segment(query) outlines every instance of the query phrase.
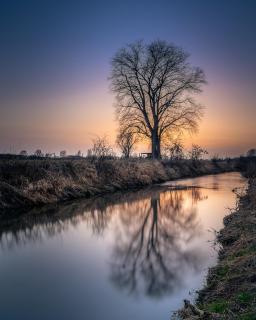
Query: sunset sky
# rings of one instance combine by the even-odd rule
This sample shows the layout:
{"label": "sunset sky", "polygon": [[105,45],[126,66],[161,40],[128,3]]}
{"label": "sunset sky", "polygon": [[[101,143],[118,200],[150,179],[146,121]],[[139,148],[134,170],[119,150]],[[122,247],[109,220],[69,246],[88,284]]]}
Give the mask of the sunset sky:
{"label": "sunset sky", "polygon": [[210,154],[229,156],[239,155],[256,146],[256,46],[256,1],[250,0],[201,0],[115,1],[69,1],[1,0],[0,16],[0,152],[19,152],[22,148],[32,152],[37,148],[41,148],[43,152],[58,152],[64,148],[70,153],[74,153],[81,149],[84,153],[90,147],[91,139],[96,135],[107,134],[114,143],[116,126],[113,104],[114,96],[109,89],[110,59],[120,47],[137,40],[143,39],[147,42],[157,39],[166,40],[182,47],[191,54],[190,61],[193,65],[202,67],[205,71],[208,83],[198,100],[206,106],[205,115],[197,135],[186,138],[185,144],[188,148],[193,143],[198,143],[209,150]]}

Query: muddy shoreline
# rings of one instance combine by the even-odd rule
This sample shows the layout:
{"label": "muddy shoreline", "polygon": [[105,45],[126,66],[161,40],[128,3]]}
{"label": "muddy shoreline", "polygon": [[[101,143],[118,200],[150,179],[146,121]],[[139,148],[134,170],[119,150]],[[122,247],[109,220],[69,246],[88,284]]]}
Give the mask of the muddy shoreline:
{"label": "muddy shoreline", "polygon": [[246,193],[237,195],[238,199],[237,206],[232,213],[224,218],[224,227],[217,235],[217,241],[221,247],[217,265],[209,270],[205,287],[199,291],[196,303],[193,305],[188,301],[184,301],[184,308],[176,313],[174,318],[183,319],[235,319],[252,320],[256,319],[256,178],[251,178],[248,183],[248,187]]}

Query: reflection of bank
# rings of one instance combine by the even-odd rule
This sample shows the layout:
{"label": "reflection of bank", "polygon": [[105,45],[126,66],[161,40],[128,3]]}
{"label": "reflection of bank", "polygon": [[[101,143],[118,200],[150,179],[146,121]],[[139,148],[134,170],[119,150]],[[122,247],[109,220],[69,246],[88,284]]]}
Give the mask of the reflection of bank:
{"label": "reflection of bank", "polygon": [[201,264],[203,257],[200,249],[188,249],[187,244],[200,234],[200,226],[197,219],[196,203],[203,199],[200,188],[189,188],[185,190],[170,190],[169,188],[157,187],[147,190],[109,195],[104,197],[76,202],[67,205],[51,206],[33,210],[27,213],[8,216],[0,220],[0,235],[1,246],[11,249],[14,245],[24,245],[30,242],[42,241],[46,238],[52,237],[80,224],[85,223],[95,236],[101,235],[104,239],[105,232],[113,221],[117,228],[111,228],[112,236],[115,240],[112,248],[110,277],[115,286],[122,288],[132,293],[145,293],[150,296],[160,296],[173,291],[178,286],[182,285],[182,274],[188,269],[197,270]]}
{"label": "reflection of bank", "polygon": [[[111,279],[116,286],[126,290],[130,293],[138,294],[140,293],[156,297],[172,292],[178,287],[182,285],[182,279],[185,272],[200,270],[200,266],[205,258],[199,247],[188,249],[187,244],[200,234],[201,228],[197,220],[196,206],[196,202],[204,199],[201,195],[200,189],[196,188],[192,188],[187,190],[175,190],[155,193],[154,195],[139,202],[131,203],[128,209],[121,212],[120,217],[121,221],[118,239],[115,243],[111,268]],[[186,200],[191,200],[191,206],[184,206]]]}
{"label": "reflection of bank", "polygon": [[53,236],[58,233],[63,232],[72,226],[75,226],[84,221],[88,224],[92,231],[96,235],[103,234],[113,216],[118,210],[123,211],[129,207],[131,203],[136,202],[151,197],[156,193],[165,192],[168,188],[156,186],[148,189],[123,193],[117,193],[89,199],[45,206],[41,208],[36,208],[32,210],[23,212],[15,210],[1,215],[0,224],[0,246],[6,244],[10,249],[15,245],[22,245],[29,241],[39,241],[48,236]]}

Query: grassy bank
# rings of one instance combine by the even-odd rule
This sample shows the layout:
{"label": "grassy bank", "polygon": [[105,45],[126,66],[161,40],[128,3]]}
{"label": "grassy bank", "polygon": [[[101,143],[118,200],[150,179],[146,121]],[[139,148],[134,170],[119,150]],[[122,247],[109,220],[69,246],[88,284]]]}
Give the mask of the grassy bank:
{"label": "grassy bank", "polygon": [[48,159],[32,160],[25,160],[16,159],[12,160],[0,160],[0,211],[8,210],[13,208],[30,207],[38,206],[68,200],[82,198],[87,198],[92,196],[120,190],[125,190],[144,187],[152,184],[174,179],[186,177],[194,177],[199,175],[210,174],[232,171],[236,170],[236,164],[231,161],[214,161],[206,160],[194,162],[189,160],[173,161],[131,160],[113,159],[97,160],[91,161],[87,159],[75,160]]}
{"label": "grassy bank", "polygon": [[199,292],[196,305],[192,305],[186,300],[184,310],[179,311],[179,318],[184,319],[231,319],[252,320],[256,320],[256,179],[251,177],[246,195],[239,197],[239,202],[237,208],[229,215],[224,220],[224,227],[216,237],[221,247],[219,254],[219,260],[217,266],[209,270],[206,286]]}

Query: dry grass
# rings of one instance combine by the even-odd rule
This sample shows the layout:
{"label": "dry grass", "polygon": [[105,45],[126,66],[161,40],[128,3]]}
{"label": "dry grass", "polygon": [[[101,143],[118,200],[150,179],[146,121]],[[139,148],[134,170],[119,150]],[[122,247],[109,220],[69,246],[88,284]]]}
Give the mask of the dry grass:
{"label": "dry grass", "polygon": [[191,161],[185,160],[177,162],[145,160],[131,160],[113,159],[97,160],[91,161],[87,159],[75,160],[62,160],[47,159],[43,160],[0,160],[0,210],[25,206],[35,206],[73,199],[90,197],[97,194],[143,187],[151,184],[173,179],[184,177],[191,177],[200,175],[217,173],[234,170],[234,168],[224,161],[220,162],[202,161],[195,163]]}

